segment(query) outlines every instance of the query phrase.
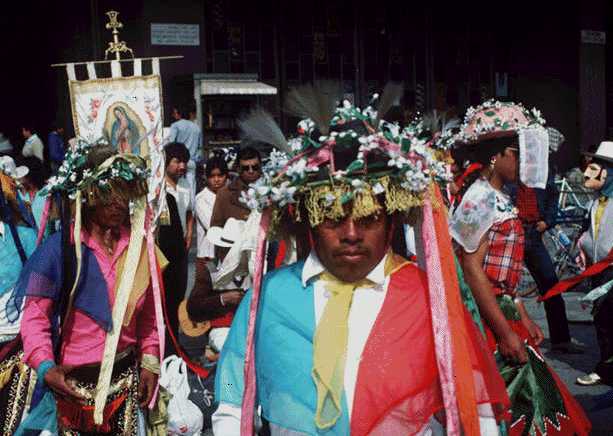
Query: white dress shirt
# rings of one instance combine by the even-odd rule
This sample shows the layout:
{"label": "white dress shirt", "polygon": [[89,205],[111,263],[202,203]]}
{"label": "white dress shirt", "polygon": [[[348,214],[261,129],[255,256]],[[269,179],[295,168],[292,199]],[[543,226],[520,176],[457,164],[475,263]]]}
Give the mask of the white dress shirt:
{"label": "white dress shirt", "polygon": [[206,187],[195,197],[196,232],[197,230],[197,257],[202,258],[211,258],[215,257],[214,250],[214,245],[206,239],[206,234],[210,227],[211,218],[216,196],[217,195]]}
{"label": "white dress shirt", "polygon": [[189,188],[185,185],[186,183],[182,177],[174,188],[170,183],[166,183],[166,192],[172,195],[175,199],[177,206],[179,216],[181,221],[182,229],[184,236],[185,236],[187,230],[186,226],[186,222],[187,212],[191,212],[193,209],[192,200],[192,196]]}

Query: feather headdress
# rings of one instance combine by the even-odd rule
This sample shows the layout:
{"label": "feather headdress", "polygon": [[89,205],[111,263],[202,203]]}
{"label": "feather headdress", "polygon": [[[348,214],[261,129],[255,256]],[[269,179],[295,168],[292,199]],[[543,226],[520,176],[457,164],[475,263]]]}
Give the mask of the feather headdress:
{"label": "feather headdress", "polygon": [[289,154],[291,150],[283,133],[270,113],[259,107],[254,109],[246,116],[237,122],[241,131],[241,136],[245,138],[270,144],[282,151]]}
{"label": "feather headdress", "polygon": [[285,104],[285,111],[302,119],[309,119],[313,121],[321,134],[327,135],[329,131],[331,121],[334,115],[342,93],[341,84],[334,81],[320,81],[312,84],[307,84],[291,89],[288,94]]}

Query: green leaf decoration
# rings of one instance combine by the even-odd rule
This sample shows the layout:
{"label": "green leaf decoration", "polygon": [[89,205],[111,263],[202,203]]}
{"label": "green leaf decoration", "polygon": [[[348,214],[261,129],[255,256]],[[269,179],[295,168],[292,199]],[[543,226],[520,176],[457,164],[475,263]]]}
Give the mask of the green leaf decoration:
{"label": "green leaf decoration", "polygon": [[497,302],[502,312],[507,320],[516,321],[520,321],[521,317],[513,300],[512,297],[506,294],[496,296]]}
{"label": "green leaf decoration", "polygon": [[342,205],[344,205],[353,200],[353,192],[347,192],[343,194],[340,199]]}
{"label": "green leaf decoration", "polygon": [[525,365],[518,366],[507,362],[497,353],[496,360],[501,374],[505,382],[512,406],[512,422],[524,419],[525,425],[522,432],[522,436],[538,436],[546,433],[546,420],[559,428],[558,414],[567,415],[563,400],[553,376],[544,361],[539,358],[531,348],[526,347],[529,359]]}
{"label": "green leaf decoration", "polygon": [[349,174],[350,173],[360,170],[364,168],[364,164],[363,161],[357,160],[353,161],[346,169],[346,170]]}
{"label": "green leaf decoration", "polygon": [[492,117],[496,115],[496,112],[494,111],[488,111],[484,112],[485,115],[489,117]]}
{"label": "green leaf decoration", "polygon": [[507,121],[505,121],[502,125],[502,129],[505,130],[509,129],[510,125],[511,124]]}

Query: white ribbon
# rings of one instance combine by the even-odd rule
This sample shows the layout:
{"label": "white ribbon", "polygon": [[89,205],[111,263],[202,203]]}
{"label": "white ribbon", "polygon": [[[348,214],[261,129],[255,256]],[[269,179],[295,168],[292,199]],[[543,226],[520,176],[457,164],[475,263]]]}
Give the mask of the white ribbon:
{"label": "white ribbon", "polygon": [[111,61],[111,72],[112,78],[117,78],[122,77],[122,74],[120,62],[115,60],[116,61]]}
{"label": "white ribbon", "polygon": [[75,67],[73,63],[68,63],[66,66],[67,75],[69,80],[72,81],[76,81]]}
{"label": "white ribbon", "polygon": [[89,62],[85,65],[87,65],[88,78],[91,80],[97,79],[97,76],[95,68],[95,64],[93,62]]}
{"label": "white ribbon", "polygon": [[134,71],[133,75],[136,76],[141,76],[142,74],[142,60],[140,59],[135,59],[134,62]]}
{"label": "white ribbon", "polygon": [[103,421],[103,413],[107,398],[119,339],[123,325],[124,318],[141,253],[144,237],[146,202],[145,197],[135,200],[135,206],[131,220],[131,234],[124,266],[112,311],[112,330],[106,336],[103,358],[96,388],[94,419],[95,425],[101,425]]}
{"label": "white ribbon", "polygon": [[160,75],[160,67],[159,58],[153,58],[152,61],[152,71],[153,75]]}

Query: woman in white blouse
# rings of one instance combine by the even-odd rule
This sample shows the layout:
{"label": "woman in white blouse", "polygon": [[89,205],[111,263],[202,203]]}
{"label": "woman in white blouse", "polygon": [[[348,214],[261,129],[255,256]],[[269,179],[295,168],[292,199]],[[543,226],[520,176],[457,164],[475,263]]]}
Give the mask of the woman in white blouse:
{"label": "woman in white blouse", "polygon": [[205,170],[205,174],[207,181],[207,186],[197,195],[195,200],[196,208],[197,236],[197,263],[205,263],[214,258],[214,245],[206,239],[206,234],[209,228],[217,191],[226,184],[228,176],[228,168],[224,159],[216,156],[208,160]]}

